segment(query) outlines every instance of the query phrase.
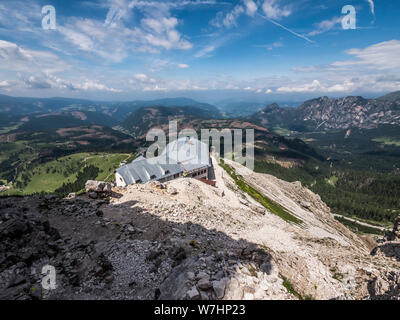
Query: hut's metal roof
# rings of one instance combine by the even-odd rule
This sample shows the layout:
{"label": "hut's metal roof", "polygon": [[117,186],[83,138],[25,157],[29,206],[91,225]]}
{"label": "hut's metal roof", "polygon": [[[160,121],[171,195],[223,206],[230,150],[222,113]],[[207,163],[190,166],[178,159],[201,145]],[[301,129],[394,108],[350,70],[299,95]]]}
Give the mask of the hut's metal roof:
{"label": "hut's metal roof", "polygon": [[155,157],[157,158],[146,159],[144,158],[133,162],[117,169],[117,173],[123,178],[126,184],[145,183],[154,180],[158,180],[172,176],[183,172],[182,168],[175,162],[169,159],[165,159],[165,157]]}
{"label": "hut's metal roof", "polygon": [[192,170],[206,166],[210,166],[209,152],[208,145],[196,139],[187,137],[189,138],[181,138],[174,141],[168,144],[162,153],[162,155],[174,160],[179,164],[192,168]]}
{"label": "hut's metal roof", "polygon": [[154,180],[158,180],[182,173],[185,171],[191,171],[205,167],[210,165],[208,146],[196,139],[190,138],[181,138],[168,144],[160,156],[148,159],[140,157],[128,164],[117,169],[117,173],[122,177],[127,185],[138,183],[145,183]]}

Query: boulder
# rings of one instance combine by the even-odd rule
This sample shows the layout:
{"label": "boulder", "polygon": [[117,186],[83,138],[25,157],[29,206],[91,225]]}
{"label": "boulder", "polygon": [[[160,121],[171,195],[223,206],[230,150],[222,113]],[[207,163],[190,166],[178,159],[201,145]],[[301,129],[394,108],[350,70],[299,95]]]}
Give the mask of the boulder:
{"label": "boulder", "polygon": [[191,289],[193,285],[188,280],[188,270],[193,270],[197,262],[198,261],[192,258],[188,258],[176,267],[172,269],[168,276],[162,283],[159,288],[160,292],[159,300],[179,300],[183,299],[187,296],[187,292]]}
{"label": "boulder", "polygon": [[385,273],[369,282],[369,290],[372,299],[381,300],[400,300],[400,272],[391,271]]}
{"label": "boulder", "polygon": [[377,246],[371,253],[372,256],[383,256],[396,259],[398,261],[400,261],[400,243],[397,241],[388,241],[383,244]]}
{"label": "boulder", "polygon": [[242,287],[238,280],[236,278],[232,278],[227,281],[225,291],[225,299],[230,300],[242,300],[244,292]]}
{"label": "boulder", "polygon": [[211,282],[210,281],[209,277],[205,277],[205,278],[200,279],[198,283],[197,284],[198,288],[202,290],[207,290],[211,288],[212,286]]}
{"label": "boulder", "polygon": [[203,278],[205,278],[209,275],[203,271],[201,271],[197,274],[196,279],[197,281]]}
{"label": "boulder", "polygon": [[152,187],[158,189],[165,189],[165,185],[158,181],[152,181],[151,184]]}
{"label": "boulder", "polygon": [[67,197],[66,198],[67,200],[71,200],[76,198],[76,193],[69,193]]}
{"label": "boulder", "polygon": [[215,293],[217,299],[222,299],[224,296],[225,295],[226,279],[222,279],[218,281],[213,281],[212,284],[213,289]]}
{"label": "boulder", "polygon": [[103,189],[103,192],[109,194],[112,192],[112,187],[111,183],[106,183]]}
{"label": "boulder", "polygon": [[172,195],[176,195],[178,193],[177,189],[171,186],[168,186],[167,191],[168,194]]}
{"label": "boulder", "polygon": [[304,208],[306,209],[310,209],[312,205],[310,202],[302,201],[300,205]]}
{"label": "boulder", "polygon": [[195,274],[192,272],[191,271],[187,272],[188,281],[189,280],[194,280],[195,278]]}
{"label": "boulder", "polygon": [[11,188],[7,186],[0,186],[0,192],[4,192],[9,190]]}
{"label": "boulder", "polygon": [[88,194],[89,198],[93,199],[97,199],[98,198],[98,194],[95,192],[91,192]]}
{"label": "boulder", "polygon": [[386,233],[383,239],[378,240],[378,245],[371,251],[371,255],[385,256],[387,257],[397,259],[395,260],[400,261],[400,215],[395,221],[393,230]]}
{"label": "boulder", "polygon": [[86,192],[108,193],[111,193],[112,187],[110,183],[99,181],[88,180],[85,185],[85,188]]}
{"label": "boulder", "polygon": [[187,299],[190,300],[198,300],[202,297],[201,296],[199,292],[195,286],[193,286],[187,293]]}

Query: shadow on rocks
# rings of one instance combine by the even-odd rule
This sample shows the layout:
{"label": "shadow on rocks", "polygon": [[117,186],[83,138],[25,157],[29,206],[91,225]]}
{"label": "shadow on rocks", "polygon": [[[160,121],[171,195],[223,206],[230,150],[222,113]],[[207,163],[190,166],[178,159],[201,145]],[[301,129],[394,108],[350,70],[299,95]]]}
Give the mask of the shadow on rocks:
{"label": "shadow on rocks", "polygon": [[[242,284],[236,275],[241,273],[246,279],[272,276],[275,271],[272,257],[264,248],[242,239],[237,240],[220,231],[207,229],[200,225],[190,222],[180,223],[167,220],[140,208],[135,201],[112,205],[103,200],[91,200],[81,197],[73,199],[47,198],[36,196],[20,198],[0,198],[0,299],[12,300],[17,299],[116,299],[120,300],[135,299],[197,300],[222,299],[242,299],[245,294],[258,297],[252,283]],[[42,276],[41,271],[44,265],[55,266],[57,277],[57,289],[45,291],[41,286]]]}

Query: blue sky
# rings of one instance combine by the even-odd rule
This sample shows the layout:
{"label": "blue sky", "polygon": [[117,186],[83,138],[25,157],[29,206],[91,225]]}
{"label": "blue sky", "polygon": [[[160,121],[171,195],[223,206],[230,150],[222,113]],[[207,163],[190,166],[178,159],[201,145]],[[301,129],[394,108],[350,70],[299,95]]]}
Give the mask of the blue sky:
{"label": "blue sky", "polygon": [[[375,96],[400,89],[400,2],[384,0],[296,0],[239,0],[235,1],[201,0],[154,1],[144,0],[65,1],[1,0],[0,5],[0,93],[21,96],[59,96],[114,100],[147,99],[164,97],[185,96],[211,102],[230,98],[263,101],[295,101],[322,95],[337,96],[354,95]],[[356,9],[356,29],[344,30],[342,26],[342,7],[350,4]],[[56,30],[42,29],[42,8],[50,4],[56,9]]]}

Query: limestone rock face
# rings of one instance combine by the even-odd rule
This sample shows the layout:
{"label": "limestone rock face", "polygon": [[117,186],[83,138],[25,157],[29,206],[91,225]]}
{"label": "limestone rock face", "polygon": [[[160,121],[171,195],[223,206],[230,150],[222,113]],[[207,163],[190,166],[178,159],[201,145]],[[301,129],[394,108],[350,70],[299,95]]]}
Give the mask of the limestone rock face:
{"label": "limestone rock face", "polygon": [[385,235],[383,239],[379,240],[379,244],[372,250],[371,254],[376,255],[385,256],[400,261],[400,215],[395,221],[393,230]]}
{"label": "limestone rock face", "polygon": [[[400,300],[400,271],[396,270],[397,271],[386,271],[373,279],[369,284],[369,289],[373,299],[386,300]],[[384,238],[378,241],[379,244],[372,250],[371,254],[372,256],[385,258],[393,262],[400,262],[400,215],[395,221],[393,230],[385,235]]]}
{"label": "limestone rock face", "polygon": [[400,272],[395,272],[391,271],[380,277],[375,278],[374,280],[370,282],[369,287],[372,298],[378,300],[400,300]]}
{"label": "limestone rock face", "polygon": [[222,279],[218,281],[213,281],[212,285],[217,299],[221,299],[224,297],[225,293],[225,291],[227,279]]}
{"label": "limestone rock face", "polygon": [[85,188],[86,192],[108,193],[111,193],[112,189],[112,185],[110,183],[99,181],[88,180],[85,185]]}
{"label": "limestone rock face", "polygon": [[[299,224],[287,221],[242,191],[224,170],[213,160],[216,188],[192,178],[178,179],[161,184],[153,183],[133,185],[125,188],[111,188],[110,184],[99,181],[89,181],[86,185],[87,194],[71,196],[63,199],[52,195],[12,198],[0,198],[0,299],[173,299],[207,300],[254,299],[261,300],[310,298],[315,299],[399,299],[399,262],[398,220],[393,233],[394,239],[381,242],[373,257],[363,240],[334,219],[329,209],[319,196],[297,183],[286,182],[269,175],[255,173],[236,163],[226,161],[245,182],[301,220]],[[41,270],[44,265],[51,265],[56,267],[58,285],[56,291],[41,290]]]}

